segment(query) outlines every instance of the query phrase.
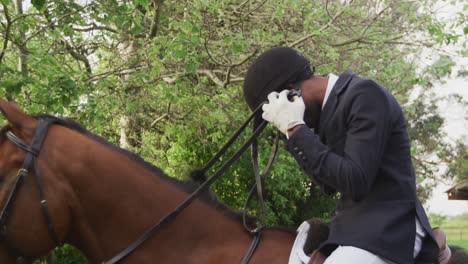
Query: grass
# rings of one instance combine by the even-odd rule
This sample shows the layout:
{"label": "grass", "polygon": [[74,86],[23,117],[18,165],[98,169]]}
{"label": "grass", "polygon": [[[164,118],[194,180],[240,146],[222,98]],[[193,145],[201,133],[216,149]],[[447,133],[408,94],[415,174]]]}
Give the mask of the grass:
{"label": "grass", "polygon": [[449,218],[447,217],[443,217],[435,215],[431,215],[431,222],[432,226],[441,226],[444,230],[447,236],[447,241],[449,245],[455,245],[460,246],[468,250],[468,214],[464,214],[458,216]]}
{"label": "grass", "polygon": [[468,249],[468,240],[448,240],[448,244],[452,246],[459,246],[463,248]]}
{"label": "grass", "polygon": [[455,228],[468,229],[468,218],[467,220],[463,219],[454,218],[450,218],[448,219],[441,225],[445,228]]}

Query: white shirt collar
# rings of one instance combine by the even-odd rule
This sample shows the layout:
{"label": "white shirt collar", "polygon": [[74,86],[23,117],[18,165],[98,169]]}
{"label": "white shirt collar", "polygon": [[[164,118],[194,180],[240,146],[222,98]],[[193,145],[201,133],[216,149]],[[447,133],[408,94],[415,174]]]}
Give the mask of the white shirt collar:
{"label": "white shirt collar", "polygon": [[322,111],[324,107],[333,88],[333,87],[337,81],[339,77],[335,75],[332,73],[331,72],[328,76],[328,82],[327,86],[326,91],[322,105]]}

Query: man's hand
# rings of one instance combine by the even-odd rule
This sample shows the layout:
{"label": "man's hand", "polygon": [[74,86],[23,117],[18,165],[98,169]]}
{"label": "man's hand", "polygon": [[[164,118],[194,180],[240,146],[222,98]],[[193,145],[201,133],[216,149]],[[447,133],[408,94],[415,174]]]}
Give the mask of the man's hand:
{"label": "man's hand", "polygon": [[294,96],[292,102],[288,100],[287,96],[289,92],[288,90],[283,90],[281,93],[273,92],[268,95],[268,103],[263,105],[262,109],[263,113],[262,118],[267,121],[271,123],[276,127],[284,134],[289,138],[288,131],[289,130],[299,125],[304,124],[303,118],[305,109],[305,105],[303,101],[302,97]]}

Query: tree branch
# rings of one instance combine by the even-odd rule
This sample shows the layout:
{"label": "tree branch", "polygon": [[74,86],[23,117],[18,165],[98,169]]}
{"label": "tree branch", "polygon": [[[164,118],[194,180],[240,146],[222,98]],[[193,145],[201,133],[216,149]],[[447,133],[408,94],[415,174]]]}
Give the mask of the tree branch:
{"label": "tree branch", "polygon": [[114,74],[117,75],[122,75],[129,74],[136,71],[136,70],[141,68],[140,66],[136,66],[129,68],[122,69],[123,66],[125,66],[125,65],[121,65],[113,70],[97,74],[89,77],[85,82],[87,83],[91,83],[99,80],[104,79],[109,76]]}
{"label": "tree branch", "polygon": [[42,14],[40,13],[30,13],[28,14],[24,14],[17,16],[11,20],[11,23],[14,23],[19,20],[29,16],[42,16]]}
{"label": "tree branch", "polygon": [[[29,72],[28,70],[27,59],[29,52],[29,51],[25,42],[18,46],[20,47],[19,48],[18,65],[18,69],[21,73],[23,77],[27,77]],[[23,8],[22,4],[23,4],[21,0],[15,0],[14,3],[17,15],[22,15],[23,13]],[[20,27],[19,34],[19,38],[24,40],[25,36],[25,30],[21,29]]]}
{"label": "tree branch", "polygon": [[197,73],[203,74],[209,77],[217,86],[224,87],[224,82],[215,75],[213,71],[206,69],[200,69],[202,70],[197,70]]}
{"label": "tree branch", "polygon": [[325,8],[326,12],[329,17],[329,18],[333,19],[333,17],[331,16],[328,8],[329,2],[330,1],[326,0],[325,3]]}
{"label": "tree branch", "polygon": [[[68,41],[65,37],[61,36],[61,40],[60,41],[61,43],[72,57],[75,59],[84,63],[86,70],[87,73],[89,74],[93,73],[88,59],[84,54],[77,52],[74,48]],[[40,32],[47,28],[52,28],[50,29],[55,30],[55,23],[56,23],[62,19],[75,13],[79,12],[92,5],[93,4],[89,4],[73,12],[64,15],[60,17],[55,21],[52,21],[49,16],[48,10],[45,10],[44,15],[44,16],[49,23],[44,27],[25,40],[23,43],[26,44],[27,41]]]}
{"label": "tree branch", "polygon": [[[358,37],[354,38],[338,43],[333,43],[329,46],[336,47],[347,45],[356,42],[365,42],[362,40],[364,40],[366,36],[365,34],[372,24],[374,24],[380,16],[387,10],[391,7],[393,6],[391,5],[389,5],[387,6],[376,14],[364,27]],[[396,37],[397,39],[403,37],[403,35],[400,35]]]}
{"label": "tree branch", "polygon": [[234,13],[239,13],[242,12],[238,10],[242,10],[244,7],[250,0],[245,0],[245,1],[240,4],[240,5],[235,8],[234,9]]}
{"label": "tree branch", "polygon": [[3,5],[3,10],[7,22],[4,34],[4,39],[2,49],[0,53],[0,65],[2,61],[5,54],[6,50],[8,46],[10,32],[11,26],[11,18],[8,11],[7,7],[5,4],[1,4]]}
{"label": "tree branch", "polygon": [[105,30],[114,33],[118,34],[119,33],[117,30],[107,26],[100,26],[93,22],[90,27],[84,28],[80,28],[72,27],[73,30],[80,32],[87,32],[97,30]]}
{"label": "tree branch", "polygon": [[230,82],[231,77],[231,73],[233,68],[241,65],[248,61],[248,60],[256,55],[258,51],[258,49],[255,49],[250,55],[245,57],[244,59],[237,63],[235,63],[229,66],[228,71],[227,71],[225,80],[223,84],[223,88],[226,88],[227,86]]}
{"label": "tree branch", "polygon": [[48,24],[37,31],[28,37],[23,41],[23,44],[27,43],[30,40],[39,34],[47,29],[52,28],[54,28],[56,23],[69,16],[80,12],[85,9],[94,4],[95,3],[90,3],[92,4],[88,4],[79,9],[69,13],[63,15],[58,18],[54,21],[52,21],[46,17],[49,22]]}
{"label": "tree branch", "polygon": [[329,27],[335,22],[337,18],[341,16],[343,12],[347,9],[354,0],[350,0],[348,4],[344,7],[337,13],[333,16],[333,17],[327,24],[323,26],[319,29],[295,41],[288,46],[290,47],[294,47],[304,42],[310,38],[319,34]]}
{"label": "tree branch", "polygon": [[149,37],[149,38],[153,38],[155,37],[157,33],[159,28],[161,11],[163,3],[164,0],[157,0],[153,3],[155,3],[155,7],[156,9],[154,13],[150,30]]}
{"label": "tree branch", "polygon": [[208,48],[208,42],[207,38],[204,38],[202,34],[202,30],[200,30],[199,35],[201,36],[199,37],[203,39],[204,48],[207,54],[209,59],[216,65],[223,66],[223,64],[217,61],[211,54]]}
{"label": "tree branch", "polygon": [[267,1],[268,0],[265,0],[263,1],[255,8],[249,11],[245,16],[247,17],[251,15],[251,14],[255,12],[264,5]]}
{"label": "tree branch", "polygon": [[170,115],[168,114],[170,113],[166,113],[162,115],[155,119],[150,125],[150,127],[154,127],[154,125],[160,121]]}
{"label": "tree branch", "polygon": [[73,46],[70,45],[66,39],[62,37],[61,43],[65,46],[65,48],[71,56],[75,59],[79,61],[82,61],[85,65],[86,70],[89,75],[90,73],[91,75],[92,71],[89,60],[88,59],[86,56],[74,50]]}

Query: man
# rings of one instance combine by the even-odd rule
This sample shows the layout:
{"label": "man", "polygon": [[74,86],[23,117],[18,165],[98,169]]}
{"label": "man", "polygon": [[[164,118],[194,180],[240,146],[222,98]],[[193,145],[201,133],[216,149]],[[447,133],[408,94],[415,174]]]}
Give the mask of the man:
{"label": "man", "polygon": [[[327,193],[340,192],[340,198],[336,211],[336,216],[331,220],[329,237],[320,247],[320,251],[328,257],[325,263],[414,263],[415,261],[427,263],[438,263],[438,250],[429,222],[422,206],[416,195],[415,176],[411,161],[409,140],[406,129],[406,123],[401,108],[395,98],[383,87],[372,80],[360,77],[348,69],[338,77],[332,74],[326,77],[314,75],[306,58],[291,48],[277,47],[266,51],[253,62],[248,71],[244,83],[244,96],[250,108],[254,109],[263,102],[269,100],[263,107],[263,118],[278,128],[287,138],[287,148],[310,177]],[[301,95],[288,99],[289,90],[293,87],[301,88]]]}

